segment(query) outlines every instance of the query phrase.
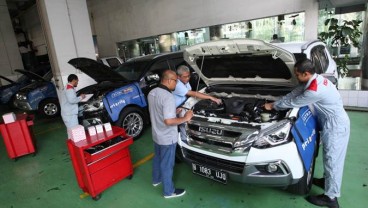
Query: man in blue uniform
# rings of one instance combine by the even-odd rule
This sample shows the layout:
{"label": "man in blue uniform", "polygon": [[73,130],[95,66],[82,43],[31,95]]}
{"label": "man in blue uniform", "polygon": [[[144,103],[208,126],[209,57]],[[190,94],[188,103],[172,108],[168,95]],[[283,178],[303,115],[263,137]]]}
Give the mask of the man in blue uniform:
{"label": "man in blue uniform", "polygon": [[68,129],[74,127],[78,125],[78,104],[85,96],[86,95],[82,94],[78,97],[76,96],[76,92],[75,87],[77,87],[78,83],[78,77],[74,74],[70,74],[67,79],[68,83],[62,93],[61,100],[61,114],[63,121],[67,128]]}
{"label": "man in blue uniform", "polygon": [[221,102],[221,99],[216,98],[212,96],[202,93],[196,91],[192,91],[192,89],[189,83],[190,77],[190,70],[187,66],[183,65],[182,65],[177,68],[178,81],[174,90],[173,93],[175,97],[175,101],[176,107],[177,107],[184,103],[189,96],[201,99],[209,99],[218,104],[222,103]]}
{"label": "man in blue uniform", "polygon": [[169,198],[181,196],[185,194],[185,189],[176,189],[172,180],[175,157],[175,153],[178,137],[177,125],[190,120],[193,115],[192,111],[187,111],[183,117],[177,118],[176,113],[175,99],[171,91],[175,90],[176,83],[178,78],[175,72],[170,70],[166,70],[161,77],[161,84],[156,88],[151,91],[148,95],[149,108],[152,130],[152,136],[154,143],[154,156],[153,161],[152,182],[154,187],[162,183],[163,185],[163,194],[165,198]]}
{"label": "man in blue uniform", "polygon": [[[180,115],[183,115],[184,109],[178,107],[181,105],[186,101],[189,96],[201,99],[209,99],[218,104],[222,103],[221,99],[219,99],[209,95],[195,91],[193,91],[189,82],[190,78],[190,70],[187,66],[183,65],[182,65],[177,68],[178,81],[176,85],[175,89],[173,92],[175,99],[175,104],[178,109],[176,113],[180,113]],[[182,141],[186,141],[186,137],[185,124],[180,124],[179,127],[181,139]]]}
{"label": "man in blue uniform", "polygon": [[280,110],[289,108],[300,107],[313,104],[316,111],[321,129],[320,133],[323,149],[324,179],[314,180],[314,183],[324,181],[324,184],[316,184],[324,189],[324,194],[316,196],[308,196],[307,200],[311,203],[318,206],[324,206],[338,208],[339,206],[337,199],[340,195],[343,172],[344,162],[349,139],[350,129],[350,121],[348,116],[343,107],[343,104],[339,93],[335,86],[327,79],[315,73],[315,68],[312,62],[306,59],[299,61],[295,64],[294,73],[301,84],[290,93],[273,103],[268,103],[264,105],[265,109],[269,110],[273,109]]}

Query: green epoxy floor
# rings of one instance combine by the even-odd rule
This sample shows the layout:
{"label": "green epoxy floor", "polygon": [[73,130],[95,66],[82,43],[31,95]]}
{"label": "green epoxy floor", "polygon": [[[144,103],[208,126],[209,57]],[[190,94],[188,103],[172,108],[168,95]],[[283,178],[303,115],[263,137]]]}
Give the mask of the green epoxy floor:
{"label": "green epoxy floor", "polygon": [[[34,131],[37,142],[37,156],[28,155],[20,158],[15,162],[7,157],[6,149],[3,142],[0,142],[0,207],[4,208],[75,207],[135,207],[141,208],[150,207],[227,207],[231,208],[240,207],[246,208],[261,207],[267,208],[282,207],[286,208],[315,207],[306,202],[304,196],[294,195],[287,192],[280,188],[261,187],[233,182],[223,185],[205,178],[192,174],[190,166],[183,163],[175,165],[174,180],[176,187],[184,187],[188,191],[183,197],[168,199],[162,197],[162,186],[155,187],[151,186],[151,169],[152,161],[150,160],[134,169],[134,175],[132,180],[125,179],[103,192],[100,201],[94,201],[88,196],[83,198],[83,193],[77,184],[66,145],[66,130],[60,118],[48,120],[36,117]],[[368,203],[368,144],[367,140],[368,112],[348,111],[351,121],[351,136],[346,160],[342,190],[342,196],[339,200],[341,207],[350,208],[366,208]],[[149,129],[147,129],[143,137],[130,146],[133,164],[137,162],[153,152],[153,146]],[[315,176],[322,176],[321,153],[317,160]],[[319,194],[323,192],[320,188],[313,186],[311,194]],[[1,106],[0,113],[9,112],[6,107]]]}

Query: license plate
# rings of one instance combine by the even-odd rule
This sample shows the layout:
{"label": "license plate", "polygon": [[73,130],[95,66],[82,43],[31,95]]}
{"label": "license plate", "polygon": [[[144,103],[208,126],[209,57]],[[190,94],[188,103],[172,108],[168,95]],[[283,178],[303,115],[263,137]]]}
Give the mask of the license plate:
{"label": "license plate", "polygon": [[227,176],[226,172],[221,171],[217,170],[207,167],[203,166],[198,164],[192,163],[192,167],[193,173],[200,175],[205,177],[216,181],[225,184],[227,183]]}

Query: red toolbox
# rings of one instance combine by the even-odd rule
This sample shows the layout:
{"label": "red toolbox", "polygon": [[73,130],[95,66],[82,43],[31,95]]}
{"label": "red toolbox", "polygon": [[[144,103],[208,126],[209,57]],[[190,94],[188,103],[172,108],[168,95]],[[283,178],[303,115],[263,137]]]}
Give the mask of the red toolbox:
{"label": "red toolbox", "polygon": [[112,131],[106,133],[106,132],[93,136],[89,136],[87,132],[87,139],[75,143],[69,139],[66,141],[79,187],[85,192],[89,193],[95,201],[100,198],[103,191],[125,178],[131,179],[133,175],[133,166],[131,161],[130,152],[128,147],[134,142],[131,136],[126,135],[125,131],[123,128],[112,126]]}
{"label": "red toolbox", "polygon": [[14,159],[21,156],[29,154],[35,154],[35,150],[36,152],[34,141],[35,143],[34,137],[31,126],[33,125],[33,121],[34,117],[33,115],[21,114],[16,114],[16,121],[8,124],[0,123],[0,129],[7,151],[9,158]]}

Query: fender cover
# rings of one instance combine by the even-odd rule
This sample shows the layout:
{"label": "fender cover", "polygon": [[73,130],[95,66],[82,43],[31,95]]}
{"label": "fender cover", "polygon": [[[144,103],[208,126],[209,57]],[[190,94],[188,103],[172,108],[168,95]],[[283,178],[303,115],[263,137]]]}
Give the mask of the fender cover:
{"label": "fender cover", "polygon": [[143,93],[138,84],[137,82],[130,84],[116,89],[106,94],[106,95],[103,99],[103,101],[105,108],[109,115],[112,121],[115,122],[118,120],[120,113],[127,105],[134,105],[139,106],[142,108],[146,107],[147,105],[146,99]]}
{"label": "fender cover", "polygon": [[298,114],[298,118],[295,122],[291,130],[292,134],[294,138],[300,155],[302,159],[305,170],[309,170],[309,169],[314,158],[315,144],[317,140],[318,130],[318,126],[317,119],[309,108],[308,106],[300,108]]}
{"label": "fender cover", "polygon": [[57,98],[57,94],[56,89],[53,83],[49,82],[48,82],[43,85],[35,89],[28,94],[28,101],[32,109],[33,110],[37,110],[39,105],[41,101],[47,98]]}

